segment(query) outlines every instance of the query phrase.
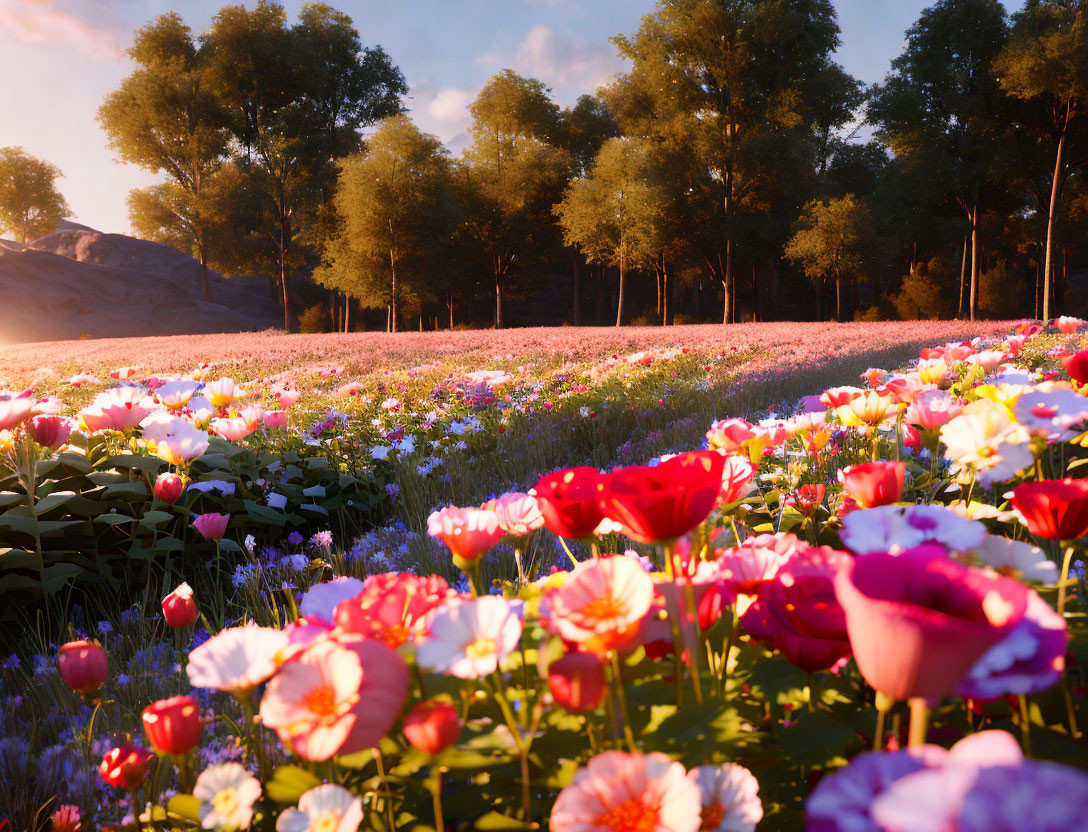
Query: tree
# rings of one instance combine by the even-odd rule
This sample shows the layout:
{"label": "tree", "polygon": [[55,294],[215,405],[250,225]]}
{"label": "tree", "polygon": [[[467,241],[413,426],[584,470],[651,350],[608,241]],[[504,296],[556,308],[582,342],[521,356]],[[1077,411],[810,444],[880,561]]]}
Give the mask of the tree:
{"label": "tree", "polygon": [[69,214],[69,209],[64,199],[56,187],[56,179],[62,174],[56,166],[32,156],[19,147],[0,147],[0,226],[15,234],[18,242],[25,245],[29,241],[53,233],[59,221]]}
{"label": "tree", "polygon": [[166,175],[174,187],[150,189],[129,202],[137,212],[137,222],[147,228],[140,215],[163,218],[174,212],[180,220],[171,233],[181,250],[191,251],[201,264],[201,291],[204,301],[211,300],[208,272],[210,230],[201,220],[196,204],[227,151],[229,135],[224,111],[209,79],[208,50],[195,44],[191,31],[173,11],[137,31],[130,53],[138,68],[123,81],[119,89],[107,96],[98,113],[98,119],[109,138],[109,143],[122,160]]}
{"label": "tree", "polygon": [[1030,132],[1051,146],[1054,163],[1050,180],[1043,280],[1043,319],[1049,319],[1052,286],[1054,235],[1063,187],[1074,171],[1088,165],[1088,5],[1077,0],[1028,0],[1023,10],[1014,16],[1012,33],[1004,50],[995,62],[995,73],[1004,89],[1026,104],[1017,127]]}
{"label": "tree", "polygon": [[847,108],[825,106],[824,96],[850,90],[848,85],[829,83],[830,54],[839,44],[834,10],[829,0],[660,0],[654,12],[646,16],[635,38],[616,37],[613,41],[633,64],[633,70],[610,89],[607,99],[626,134],[649,136],[682,149],[690,162],[689,187],[696,213],[691,219],[692,246],[723,288],[723,321],[734,320],[735,250],[744,211],[766,212],[775,185],[789,180],[793,172],[770,162],[769,153],[778,154],[788,142],[807,142],[813,170],[817,167],[815,141],[810,141],[812,128],[825,114],[829,129]]}
{"label": "tree", "polygon": [[969,318],[975,318],[978,297],[980,213],[1001,187],[1000,148],[1006,137],[1005,125],[1000,116],[1003,94],[990,68],[1007,37],[1006,13],[999,0],[941,0],[925,10],[908,31],[905,51],[893,61],[887,80],[873,90],[868,110],[868,119],[878,127],[878,135],[902,161],[917,190],[938,198],[951,197],[968,222],[971,245]]}
{"label": "tree", "polygon": [[323,4],[306,4],[297,25],[289,28],[283,6],[268,0],[260,0],[251,11],[240,5],[221,8],[202,42],[208,51],[213,85],[226,111],[235,149],[235,163],[245,176],[254,211],[253,226],[274,252],[284,311],[284,329],[291,329],[290,279],[307,226],[331,192],[335,160],[358,148],[358,130],[375,120],[400,111],[399,95],[405,90],[403,78],[381,50],[365,51],[348,17]]}
{"label": "tree", "polygon": [[503,328],[503,289],[515,276],[523,275],[551,249],[557,237],[552,208],[559,201],[570,170],[570,156],[552,143],[560,139],[559,109],[551,99],[549,89],[539,81],[522,77],[507,69],[489,80],[471,106],[473,143],[464,151],[459,173],[462,191],[470,196],[465,202],[469,214],[463,220],[492,276],[495,292],[495,326]]}
{"label": "tree", "polygon": [[448,153],[436,137],[420,132],[406,115],[388,117],[368,140],[366,151],[349,157],[342,164],[335,201],[342,231],[326,249],[326,263],[314,277],[321,283],[349,294],[371,308],[390,305],[390,331],[398,332],[398,305],[406,291],[417,299],[432,293],[427,278],[440,267],[442,251],[453,226]]}
{"label": "tree", "polygon": [[616,326],[622,326],[623,320],[626,270],[649,264],[661,248],[657,222],[663,198],[656,183],[646,140],[612,138],[603,145],[588,177],[576,180],[569,187],[563,200],[555,209],[567,244],[579,246],[591,262],[618,268],[619,280]]}
{"label": "tree", "polygon": [[843,278],[854,278],[863,274],[876,243],[868,205],[851,194],[825,201],[813,200],[807,204],[785,249],[786,257],[798,264],[809,278],[818,280],[830,274],[835,279],[836,293],[836,319],[843,321]]}

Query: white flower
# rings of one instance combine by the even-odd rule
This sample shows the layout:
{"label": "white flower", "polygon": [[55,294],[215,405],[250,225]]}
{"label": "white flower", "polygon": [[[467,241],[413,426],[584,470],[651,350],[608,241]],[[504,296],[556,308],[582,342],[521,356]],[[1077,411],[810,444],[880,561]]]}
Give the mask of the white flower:
{"label": "white flower", "polygon": [[253,806],[262,793],[260,783],[241,764],[231,762],[210,767],[200,774],[192,794],[201,801],[199,815],[202,829],[245,829],[249,827],[253,814]]}
{"label": "white flower", "polygon": [[763,815],[762,804],[758,795],[759,783],[749,770],[737,764],[727,763],[719,767],[706,765],[689,770],[687,778],[699,788],[702,807],[702,824],[699,829],[711,832],[753,832]]}
{"label": "white flower", "polygon": [[974,554],[988,565],[1001,572],[1014,571],[1020,574],[1025,581],[1037,581],[1046,585],[1055,585],[1058,579],[1058,568],[1041,549],[1021,541],[1017,541],[997,535],[987,535],[980,545],[973,549]]}
{"label": "white flower", "polygon": [[142,420],[140,424],[144,439],[154,442],[156,447],[155,454],[166,461],[175,463],[200,457],[207,451],[209,444],[208,434],[198,429],[188,420],[176,417],[167,412],[157,412]]}
{"label": "white flower", "polygon": [[187,673],[191,686],[216,689],[231,692],[245,692],[269,678],[276,670],[275,655],[288,644],[287,635],[281,630],[250,625],[223,630],[193,650],[189,655]]}
{"label": "white flower", "polygon": [[882,553],[887,552],[896,554],[929,542],[939,543],[954,551],[973,550],[981,544],[987,532],[983,523],[965,518],[939,505],[898,506],[890,505],[851,512],[843,520],[842,540],[845,546],[856,554]]}
{"label": "white flower", "polygon": [[297,809],[289,808],[283,811],[277,821],[276,828],[278,832],[356,832],[363,818],[362,800],[340,786],[329,784],[312,789],[301,796]]}
{"label": "white flower", "polygon": [[1032,433],[1042,435],[1050,441],[1069,441],[1081,433],[1088,418],[1088,399],[1070,390],[1056,390],[1049,392],[1034,391],[1020,396],[1015,406],[1014,410],[1017,421]]}
{"label": "white flower", "polygon": [[363,590],[364,584],[360,579],[349,577],[340,577],[326,583],[320,583],[315,585],[303,595],[300,605],[301,614],[308,618],[317,618],[333,624],[335,608],[341,602],[355,597]]}
{"label": "white flower", "polygon": [[423,667],[465,679],[480,678],[493,672],[498,668],[499,662],[514,650],[521,636],[522,623],[508,602],[500,596],[485,596],[472,600],[456,600],[436,612],[432,620],[427,638],[418,648],[417,661]]}
{"label": "white flower", "polygon": [[285,508],[287,504],[287,497],[275,492],[267,494],[266,503],[270,508],[281,510]]}
{"label": "white flower", "polygon": [[1012,420],[1007,408],[989,399],[981,399],[967,405],[961,414],[941,427],[940,436],[946,447],[946,455],[961,470],[969,469],[974,471],[980,484],[988,486],[1011,479],[1018,471],[1033,463],[1034,457],[1028,445],[1028,435],[1022,427]]}
{"label": "white flower", "polygon": [[190,380],[175,380],[160,385],[154,392],[162,403],[170,410],[178,410],[187,405],[195,394],[200,388],[200,383]]}

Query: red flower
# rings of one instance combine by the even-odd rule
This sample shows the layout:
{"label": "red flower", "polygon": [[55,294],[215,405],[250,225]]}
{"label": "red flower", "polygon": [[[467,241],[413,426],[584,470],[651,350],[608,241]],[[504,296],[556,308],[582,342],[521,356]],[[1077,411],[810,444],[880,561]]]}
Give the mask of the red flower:
{"label": "red flower", "polygon": [[853,558],[847,553],[825,547],[798,550],[779,569],[774,578],[761,586],[758,600],[745,611],[740,620],[750,635],[783,653],[794,665],[809,673],[829,668],[852,654],[844,614],[835,594],[834,579],[837,572],[851,563]]}
{"label": "red flower", "polygon": [[61,416],[48,414],[35,416],[29,422],[29,431],[33,439],[41,446],[53,449],[59,448],[67,442],[71,432],[72,424],[70,420]]}
{"label": "red flower", "polygon": [[1022,484],[1014,490],[1012,504],[1023,516],[1030,531],[1034,534],[1045,539],[1065,541],[1077,539],[1088,533],[1088,480],[1066,478],[1061,480],[1047,480]]}
{"label": "red flower", "polygon": [[156,702],[142,711],[142,719],[146,735],[153,746],[159,751],[167,754],[184,755],[196,746],[200,739],[202,728],[198,704],[193,698],[186,696],[177,696]]}
{"label": "red flower", "polygon": [[154,755],[146,750],[129,746],[114,748],[105,754],[99,768],[100,776],[110,785],[127,790],[134,791],[141,786],[146,777],[149,763]]}
{"label": "red flower", "polygon": [[95,691],[102,685],[107,677],[108,665],[106,653],[101,646],[93,642],[83,640],[66,643],[60,647],[58,659],[59,669],[63,680],[73,690],[83,693]]}
{"label": "red flower", "polygon": [[606,690],[606,682],[603,666],[599,657],[591,653],[578,651],[572,651],[551,663],[548,669],[548,684],[555,702],[567,710],[576,713],[594,710],[603,702]]}
{"label": "red flower", "polygon": [[1088,350],[1084,350],[1072,355],[1064,356],[1061,359],[1062,363],[1070,377],[1079,384],[1083,384],[1088,383]]}
{"label": "red flower", "polygon": [[822,504],[826,493],[826,486],[823,484],[806,484],[798,488],[796,502],[796,506],[799,512],[807,517],[811,516],[816,507]]}
{"label": "red flower", "polygon": [[424,752],[433,755],[456,743],[461,733],[461,724],[454,706],[443,700],[432,699],[418,703],[404,719],[403,732],[411,745]]}
{"label": "red flower", "polygon": [[901,462],[879,461],[849,466],[839,471],[839,481],[843,484],[845,493],[861,508],[866,509],[896,503],[902,496],[905,471],[905,464]]}
{"label": "red flower", "polygon": [[165,621],[172,628],[188,627],[194,623],[198,616],[198,610],[193,597],[193,592],[190,586],[183,582],[164,598],[161,605]]}
{"label": "red flower", "polygon": [[716,451],[697,451],[678,455],[653,467],[634,467],[619,469],[608,476],[600,500],[602,514],[620,526],[623,533],[637,541],[647,543],[675,540],[698,526],[709,515],[722,488],[725,458]]}
{"label": "red flower", "polygon": [[180,497],[184,490],[184,481],[182,477],[175,473],[165,472],[157,476],[153,490],[154,496],[163,502],[169,504],[175,503]]}
{"label": "red flower", "polygon": [[534,490],[546,527],[558,536],[575,539],[584,539],[590,537],[603,518],[599,502],[605,479],[597,469],[590,467],[576,467],[555,472],[542,478],[537,484]]}
{"label": "red flower", "polygon": [[913,697],[952,696],[974,663],[1016,625],[1025,614],[1029,593],[1021,582],[962,565],[950,558],[942,547],[930,544],[907,551],[898,556],[880,553],[863,555],[838,572],[835,579],[836,596],[843,609],[854,655],[863,677],[878,691],[897,700]]}
{"label": "red flower", "polygon": [[350,733],[336,754],[345,755],[375,747],[390,730],[404,703],[409,681],[409,674],[404,659],[393,649],[378,641],[347,635],[338,637],[338,643],[356,654],[359,659],[363,673],[358,702],[351,708],[356,718]]}

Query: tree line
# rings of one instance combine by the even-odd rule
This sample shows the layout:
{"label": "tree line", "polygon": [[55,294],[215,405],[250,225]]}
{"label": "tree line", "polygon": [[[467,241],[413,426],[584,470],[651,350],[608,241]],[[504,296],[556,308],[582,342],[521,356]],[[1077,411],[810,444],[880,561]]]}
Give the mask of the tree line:
{"label": "tree line", "polygon": [[262,0],[253,8],[225,6],[199,37],[173,12],[138,30],[130,54],[138,67],[103,104],[98,116],[118,157],[164,175],[164,183],[129,194],[130,218],[138,234],[190,251],[206,271],[265,276],[284,309],[284,326],[399,329],[510,324],[510,303],[552,322],[625,324],[820,318],[851,319],[1051,315],[1088,307],[1088,282],[1075,279],[1088,251],[1088,5],[1072,0],[1030,0],[1011,18],[998,0],[940,0],[920,14],[884,81],[868,88],[833,60],[841,36],[831,0],[660,0],[635,33],[611,39],[630,70],[563,109],[543,82],[505,70],[490,78],[471,105],[470,141],[458,157],[411,122],[405,78],[381,47],[365,47],[350,17],[322,3],[306,4],[293,24],[279,4]]}

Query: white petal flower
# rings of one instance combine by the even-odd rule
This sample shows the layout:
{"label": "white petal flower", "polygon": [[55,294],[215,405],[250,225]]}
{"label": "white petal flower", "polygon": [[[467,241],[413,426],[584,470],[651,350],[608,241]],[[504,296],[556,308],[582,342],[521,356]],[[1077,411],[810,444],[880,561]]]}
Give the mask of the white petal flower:
{"label": "white petal flower", "polygon": [[277,670],[275,657],[288,643],[287,635],[281,630],[250,625],[223,630],[190,652],[187,670],[191,686],[234,692],[246,692],[269,678]]}
{"label": "white petal flower", "polygon": [[327,784],[315,788],[303,794],[299,800],[298,809],[290,808],[281,813],[276,825],[277,832],[357,832],[363,818],[363,808],[361,798],[353,796],[347,789],[337,785]]}
{"label": "white petal flower", "polygon": [[711,832],[753,832],[763,815],[762,805],[758,795],[759,783],[747,768],[733,763],[727,763],[721,766],[700,766],[688,772],[688,779],[700,788],[702,809],[702,824],[699,829]]}
{"label": "white petal flower", "polygon": [[472,600],[457,600],[435,613],[427,639],[421,643],[417,651],[417,661],[423,667],[465,679],[480,678],[493,672],[499,667],[499,662],[514,650],[521,636],[522,622],[508,602],[500,596],[485,596]]}
{"label": "white petal flower", "polygon": [[199,813],[202,829],[247,829],[252,821],[254,803],[258,800],[261,794],[261,784],[241,764],[231,762],[207,768],[197,779],[192,795],[202,801]]}

